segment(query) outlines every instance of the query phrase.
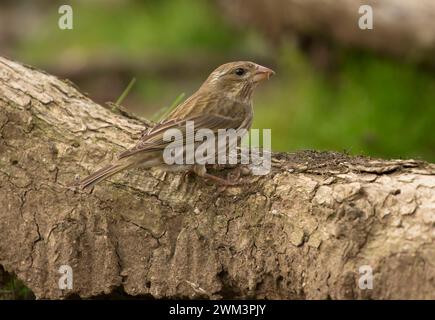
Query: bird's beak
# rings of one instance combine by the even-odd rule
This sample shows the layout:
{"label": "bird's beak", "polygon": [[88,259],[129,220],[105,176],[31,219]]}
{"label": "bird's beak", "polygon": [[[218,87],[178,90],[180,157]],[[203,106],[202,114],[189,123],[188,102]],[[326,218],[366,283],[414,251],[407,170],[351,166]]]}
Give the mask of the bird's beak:
{"label": "bird's beak", "polygon": [[259,65],[256,66],[256,71],[254,75],[253,81],[256,82],[262,81],[271,78],[269,77],[275,74],[275,72],[274,71],[266,67]]}

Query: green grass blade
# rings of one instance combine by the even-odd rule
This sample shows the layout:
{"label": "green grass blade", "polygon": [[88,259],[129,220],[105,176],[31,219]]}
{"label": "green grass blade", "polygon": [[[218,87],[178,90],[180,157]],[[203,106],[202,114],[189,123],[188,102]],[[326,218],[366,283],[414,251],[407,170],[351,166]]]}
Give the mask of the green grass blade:
{"label": "green grass blade", "polygon": [[162,108],[155,113],[152,117],[152,120],[157,121],[166,117],[174,108],[178,106],[185,96],[185,94],[184,92],[179,95],[176,98],[169,107],[166,107]]}
{"label": "green grass blade", "polygon": [[132,78],[128,85],[119,97],[115,103],[115,105],[121,105],[121,104],[127,96],[131,90],[136,81],[136,78]]}

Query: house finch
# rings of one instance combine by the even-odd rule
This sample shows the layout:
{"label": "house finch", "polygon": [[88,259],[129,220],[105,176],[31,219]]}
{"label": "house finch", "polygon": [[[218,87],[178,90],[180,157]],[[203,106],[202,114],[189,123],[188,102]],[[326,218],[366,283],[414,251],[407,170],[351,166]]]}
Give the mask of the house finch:
{"label": "house finch", "polygon": [[193,172],[202,177],[227,185],[233,184],[225,179],[209,174],[204,164],[176,164],[168,165],[164,160],[163,156],[164,150],[171,143],[163,138],[165,130],[178,129],[186,136],[186,123],[191,120],[194,125],[194,133],[201,129],[209,129],[216,135],[219,129],[250,129],[253,120],[252,97],[254,89],[258,83],[270,77],[275,72],[270,69],[248,61],[228,62],[214,70],[198,90],[186,100],[175,108],[167,117],[145,132],[135,146],[119,154],[117,160],[80,181],[78,187],[83,188],[89,187],[127,168],[140,167],[158,167],[167,171],[184,171]]}

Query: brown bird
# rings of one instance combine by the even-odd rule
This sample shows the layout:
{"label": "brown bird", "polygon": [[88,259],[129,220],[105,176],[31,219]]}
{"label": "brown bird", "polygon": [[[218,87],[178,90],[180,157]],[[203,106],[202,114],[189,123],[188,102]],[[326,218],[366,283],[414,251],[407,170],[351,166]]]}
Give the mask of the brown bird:
{"label": "brown bird", "polygon": [[273,70],[248,61],[239,61],[224,64],[215,69],[196,92],[172,111],[167,117],[145,132],[135,146],[119,154],[117,160],[83,179],[79,184],[79,188],[87,188],[125,169],[136,167],[158,167],[167,171],[186,171],[193,172],[202,177],[227,185],[233,184],[227,180],[207,173],[205,164],[175,164],[169,165],[164,161],[163,154],[164,149],[169,145],[171,141],[164,141],[163,136],[165,131],[171,129],[179,129],[186,137],[186,121],[194,121],[194,134],[200,129],[211,129],[216,136],[219,129],[250,129],[253,118],[252,95],[257,84],[274,74]]}

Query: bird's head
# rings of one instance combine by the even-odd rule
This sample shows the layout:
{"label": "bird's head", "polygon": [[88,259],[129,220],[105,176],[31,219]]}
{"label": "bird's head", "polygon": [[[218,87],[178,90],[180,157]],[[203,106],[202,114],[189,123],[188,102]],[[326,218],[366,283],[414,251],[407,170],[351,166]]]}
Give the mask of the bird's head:
{"label": "bird's head", "polygon": [[242,101],[248,101],[251,99],[253,91],[257,84],[267,79],[276,72],[270,69],[249,61],[239,61],[237,62],[232,62],[221,65],[211,73],[201,88],[203,89],[221,92],[232,99]]}

